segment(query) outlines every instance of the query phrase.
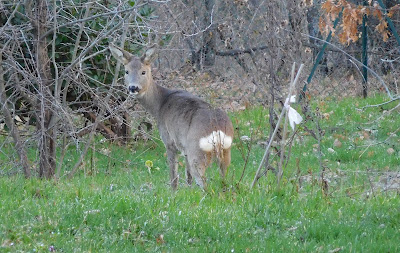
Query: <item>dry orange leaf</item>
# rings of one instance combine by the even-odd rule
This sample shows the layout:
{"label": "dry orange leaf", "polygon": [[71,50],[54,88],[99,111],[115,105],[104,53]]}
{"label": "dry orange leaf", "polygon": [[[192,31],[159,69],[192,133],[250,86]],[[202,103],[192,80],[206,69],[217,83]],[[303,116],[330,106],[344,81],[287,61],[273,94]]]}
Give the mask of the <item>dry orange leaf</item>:
{"label": "dry orange leaf", "polygon": [[398,4],[396,5],[391,8],[390,9],[387,15],[388,17],[392,18],[394,14],[396,11],[400,11],[400,4]]}

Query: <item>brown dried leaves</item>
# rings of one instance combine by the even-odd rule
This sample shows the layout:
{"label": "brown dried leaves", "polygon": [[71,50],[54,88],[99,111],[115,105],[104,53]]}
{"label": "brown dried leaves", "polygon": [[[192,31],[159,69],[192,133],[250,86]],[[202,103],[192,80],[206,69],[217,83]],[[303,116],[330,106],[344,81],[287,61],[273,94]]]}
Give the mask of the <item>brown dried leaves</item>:
{"label": "brown dried leaves", "polygon": [[[378,4],[369,2],[369,6],[356,5],[345,0],[326,0],[321,6],[322,12],[323,12],[320,18],[319,27],[321,33],[327,35],[330,31],[334,37],[337,33],[340,43],[349,45],[352,42],[356,42],[360,37],[359,27],[362,23],[363,17],[364,15],[371,16],[377,19],[380,23],[374,28],[378,33],[382,35],[383,40],[386,42],[390,35],[388,28],[388,24],[385,17],[392,17],[396,11],[400,11],[400,4],[396,5],[389,9],[388,13],[384,13]],[[340,28],[338,29],[334,27],[334,22],[339,16],[342,10],[342,18]]]}

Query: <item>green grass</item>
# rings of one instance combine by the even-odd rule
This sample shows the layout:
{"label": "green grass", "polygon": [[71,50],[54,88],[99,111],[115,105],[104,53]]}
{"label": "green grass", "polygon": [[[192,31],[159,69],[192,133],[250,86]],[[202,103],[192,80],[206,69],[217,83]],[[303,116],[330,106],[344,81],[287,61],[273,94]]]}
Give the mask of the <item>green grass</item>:
{"label": "green grass", "polygon": [[[399,133],[380,145],[369,145],[383,141],[400,126],[398,111],[394,112],[378,121],[372,121],[395,105],[388,105],[382,108],[371,108],[361,113],[352,108],[384,101],[384,97],[376,96],[367,100],[344,99],[339,102],[329,101],[312,103],[312,108],[319,107],[321,114],[333,111],[329,118],[323,117],[318,121],[325,133],[321,143],[322,156],[329,190],[322,190],[321,175],[318,156],[313,150],[317,141],[305,133],[301,125],[299,134],[302,138],[295,141],[290,160],[286,168],[281,189],[277,192],[275,175],[271,172],[261,179],[255,189],[249,189],[264,150],[265,137],[269,133],[267,112],[260,107],[230,115],[237,130],[226,186],[222,186],[216,166],[207,171],[209,190],[204,192],[195,186],[189,187],[184,184],[184,167],[180,167],[181,178],[179,188],[176,192],[170,191],[164,146],[159,140],[136,144],[126,148],[96,141],[96,152],[90,153],[76,176],[70,180],[63,177],[58,181],[33,178],[28,180],[19,175],[0,178],[0,252],[48,252],[53,248],[58,252],[292,252],[327,252],[340,249],[344,252],[400,252],[399,236],[400,232],[400,199],[397,192],[377,189],[371,192],[371,184],[379,181],[383,172],[399,171]],[[74,147],[66,156],[64,168],[67,172],[79,157]],[[161,170],[152,169],[150,175],[145,165],[148,159]],[[239,142],[239,137],[245,135],[252,137],[252,142]],[[241,183],[237,184],[242,173],[247,155],[248,163]],[[331,146],[337,137],[343,143],[341,148]],[[315,130],[315,121],[306,121],[305,126]],[[366,129],[373,129],[366,138],[360,138]],[[396,153],[390,156],[386,151],[388,147],[394,148]],[[326,152],[329,147],[335,149],[335,153]],[[111,158],[102,154],[109,151]]]}

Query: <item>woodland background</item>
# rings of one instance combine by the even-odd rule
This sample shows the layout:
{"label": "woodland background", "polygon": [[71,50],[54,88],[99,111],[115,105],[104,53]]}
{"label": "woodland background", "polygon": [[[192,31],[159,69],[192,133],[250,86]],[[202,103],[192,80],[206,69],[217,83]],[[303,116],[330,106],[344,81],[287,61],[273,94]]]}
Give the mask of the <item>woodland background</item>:
{"label": "woodland background", "polygon": [[[390,17],[398,31],[400,18],[399,1],[382,1],[386,8],[373,1],[252,0],[113,1],[41,0],[11,1],[1,0],[0,5],[0,36],[1,150],[0,175],[22,173],[27,177],[35,176],[47,178],[72,177],[86,159],[89,149],[94,149],[95,137],[100,136],[119,145],[126,145],[139,140],[153,138],[150,133],[154,123],[127,93],[122,80],[122,67],[109,55],[108,44],[114,43],[136,54],[141,54],[146,47],[156,44],[159,52],[154,71],[155,80],[165,87],[183,88],[202,97],[214,105],[230,111],[244,110],[251,106],[261,105],[269,108],[269,125],[274,127],[289,86],[291,65],[295,62],[305,64],[300,84],[295,93],[299,94],[329,31],[334,35],[303,97],[302,114],[312,119],[314,114],[306,103],[314,98],[339,98],[366,95],[382,92],[394,101],[398,100],[398,88],[400,45],[389,29],[386,18]],[[361,24],[364,16],[368,17],[368,65],[370,69],[368,82],[364,85],[361,73]],[[65,163],[64,158],[67,151],[73,145],[81,156],[75,164]],[[335,29],[333,23],[343,8],[343,17]],[[5,152],[10,146],[12,151]]]}

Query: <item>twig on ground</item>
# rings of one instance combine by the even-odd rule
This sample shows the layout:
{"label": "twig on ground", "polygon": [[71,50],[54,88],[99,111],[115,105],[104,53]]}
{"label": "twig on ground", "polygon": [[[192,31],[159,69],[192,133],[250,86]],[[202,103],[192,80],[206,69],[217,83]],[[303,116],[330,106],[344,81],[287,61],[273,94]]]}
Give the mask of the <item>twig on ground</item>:
{"label": "twig on ground", "polygon": [[[359,158],[361,158],[366,151],[372,146],[379,145],[385,143],[391,138],[392,138],[394,134],[398,132],[400,129],[400,127],[398,128],[389,135],[389,137],[388,137],[383,141],[375,143],[373,143],[366,145],[366,149],[360,154]],[[359,147],[364,147],[365,145],[361,146]]]}
{"label": "twig on ground", "polygon": [[387,101],[379,104],[371,105],[367,105],[361,108],[356,108],[356,110],[365,110],[366,108],[377,107],[385,105],[391,103],[395,101],[400,100],[400,96],[392,98],[390,101]]}

